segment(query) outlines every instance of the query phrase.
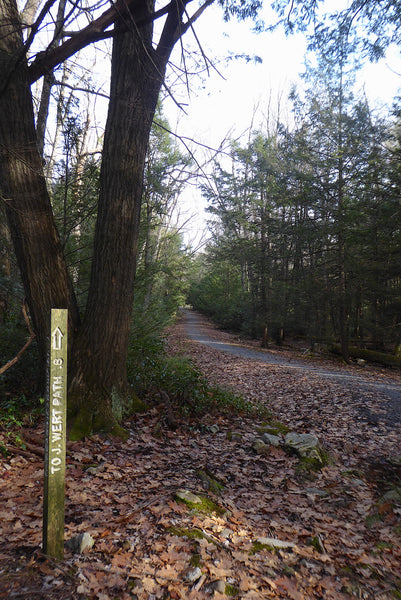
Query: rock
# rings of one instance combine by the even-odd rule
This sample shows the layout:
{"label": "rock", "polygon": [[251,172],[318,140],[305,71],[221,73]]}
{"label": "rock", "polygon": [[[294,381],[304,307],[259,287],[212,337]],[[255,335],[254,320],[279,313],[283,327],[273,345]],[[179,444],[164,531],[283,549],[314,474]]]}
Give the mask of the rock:
{"label": "rock", "polygon": [[306,489],[305,487],[305,492],[310,495],[313,495],[318,496],[322,498],[327,497],[331,494],[325,490],[322,490],[317,488],[311,487],[307,487]]}
{"label": "rock", "polygon": [[278,577],[278,573],[271,568],[269,567],[265,567],[264,571],[264,575],[265,575],[274,579]]}
{"label": "rock", "polygon": [[192,568],[187,571],[184,577],[185,581],[189,583],[194,583],[199,580],[202,575],[202,570],[198,567],[194,567],[196,568]]}
{"label": "rock", "polygon": [[204,470],[197,470],[197,474],[200,479],[205,490],[209,490],[217,494],[221,494],[221,493],[224,488],[224,484],[215,477],[211,473]]}
{"label": "rock", "polygon": [[263,441],[267,444],[272,445],[277,448],[281,443],[282,441],[282,437],[280,436],[267,433],[264,433],[262,436]]}
{"label": "rock", "polygon": [[220,536],[223,538],[229,538],[232,534],[233,533],[231,529],[225,528],[220,531]]}
{"label": "rock", "polygon": [[202,499],[198,496],[192,493],[191,491],[183,489],[181,489],[176,492],[176,497],[184,501],[185,502],[191,503],[193,504],[202,503]]}
{"label": "rock", "polygon": [[395,488],[391,490],[390,490],[384,494],[383,499],[385,501],[387,501],[399,503],[401,502],[401,488]]}
{"label": "rock", "polygon": [[252,448],[256,453],[258,455],[267,455],[269,452],[269,447],[263,440],[258,438],[259,439],[254,440]]}
{"label": "rock", "polygon": [[275,538],[265,537],[260,537],[255,541],[259,544],[263,546],[266,546],[278,549],[291,549],[295,547],[295,544],[291,542],[283,541]]}
{"label": "rock", "polygon": [[221,594],[225,594],[226,584],[227,583],[223,580],[216,580],[211,583],[210,587],[212,590],[217,592]]}
{"label": "rock", "polygon": [[317,438],[311,434],[298,434],[294,432],[289,432],[291,433],[286,434],[284,442],[285,446],[293,450],[301,457],[315,458],[318,460],[322,460],[319,451],[319,442]]}
{"label": "rock", "polygon": [[73,537],[69,540],[67,540],[66,545],[70,548],[72,552],[81,554],[88,550],[92,548],[94,544],[94,540],[89,533],[86,532]]}
{"label": "rock", "polygon": [[94,465],[86,469],[86,473],[90,474],[94,476],[95,476],[99,473],[101,473],[105,471],[106,469],[106,464],[107,463],[103,462],[98,465]]}
{"label": "rock", "polygon": [[280,434],[279,433],[278,429],[274,427],[271,425],[262,425],[255,428],[258,434],[262,436],[265,433],[276,435]]}
{"label": "rock", "polygon": [[310,537],[309,544],[315,548],[317,552],[321,554],[325,554],[327,553],[322,539],[320,535],[316,535],[311,538]]}

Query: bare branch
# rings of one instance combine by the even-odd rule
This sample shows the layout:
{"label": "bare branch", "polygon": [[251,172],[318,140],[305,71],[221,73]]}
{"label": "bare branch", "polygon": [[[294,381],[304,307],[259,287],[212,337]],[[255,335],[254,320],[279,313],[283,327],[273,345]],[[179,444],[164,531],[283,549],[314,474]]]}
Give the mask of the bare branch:
{"label": "bare branch", "polygon": [[70,84],[67,83],[62,81],[54,80],[54,82],[53,82],[55,86],[62,86],[70,89],[77,92],[81,92],[101,97],[106,99],[109,100],[110,98],[109,94],[104,93],[98,90],[90,88],[91,87],[81,87]]}
{"label": "bare branch", "polygon": [[30,32],[26,41],[24,45],[23,51],[24,55],[27,53],[32,43],[39,28],[45,17],[49,12],[52,7],[57,0],[47,0],[45,4],[40,12],[38,17],[34,23],[30,27]]}
{"label": "bare branch", "polygon": [[29,338],[23,347],[14,358],[10,360],[7,364],[0,368],[0,375],[1,375],[15,364],[16,364],[23,354],[27,349],[35,338],[36,336],[31,326],[27,313],[25,300],[22,306],[22,312],[30,334]]}
{"label": "bare branch", "polygon": [[[33,83],[48,71],[60,64],[85,47],[94,42],[113,37],[115,31],[106,31],[117,19],[121,19],[124,15],[128,15],[132,18],[135,10],[141,8],[141,4],[140,0],[118,0],[99,17],[90,23],[84,28],[74,34],[67,40],[57,48],[47,49],[47,51],[38,53],[35,59],[28,69],[29,82]],[[174,0],[145,19],[139,19],[135,26],[140,27],[169,13],[170,10],[176,6]],[[53,2],[56,0],[48,0]]]}

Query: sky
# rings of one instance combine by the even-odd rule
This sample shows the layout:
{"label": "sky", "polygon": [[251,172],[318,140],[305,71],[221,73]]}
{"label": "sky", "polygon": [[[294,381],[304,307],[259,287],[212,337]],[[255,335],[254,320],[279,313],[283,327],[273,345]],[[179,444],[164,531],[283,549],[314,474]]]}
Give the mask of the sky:
{"label": "sky", "polygon": [[[289,118],[288,94],[292,85],[299,81],[299,75],[304,69],[304,59],[306,51],[306,39],[299,34],[286,38],[282,32],[256,34],[251,32],[252,24],[231,22],[225,25],[218,9],[212,5],[196,24],[196,33],[205,54],[216,62],[220,75],[213,69],[202,78],[191,78],[189,99],[185,90],[172,90],[177,100],[185,103],[185,113],[169,98],[164,103],[164,109],[173,129],[179,134],[216,149],[227,136],[232,139],[247,135],[250,127],[266,129],[269,115],[275,119],[278,113],[281,121],[286,122]],[[364,88],[372,106],[382,106],[386,101],[389,105],[401,86],[401,62],[399,49],[393,47],[381,64],[367,64],[360,76],[357,87]],[[196,246],[200,242],[205,225],[204,203],[197,186],[191,186],[182,197],[180,205],[180,222],[190,219],[185,232],[185,241]],[[227,62],[223,58],[231,53],[255,55],[262,59],[261,63],[239,59]],[[198,156],[202,158],[202,150],[191,144]],[[177,53],[172,61],[179,60]],[[196,49],[192,40],[188,42]],[[270,16],[265,15],[267,24]]]}
{"label": "sky", "polygon": [[[197,88],[195,84],[186,108],[187,116],[180,117],[180,129],[199,135],[211,145],[218,145],[227,134],[240,134],[250,126],[255,107],[259,105],[261,111],[272,93],[275,97],[287,93],[291,82],[296,78],[302,66],[302,62],[306,47],[305,39],[299,35],[286,39],[281,32],[274,33],[254,34],[251,30],[252,24],[247,22],[224,24],[218,7],[211,7],[197,23],[196,30],[203,50],[216,64],[217,71],[210,69],[210,73]],[[247,61],[243,58],[233,59],[226,63],[224,57],[232,54],[256,56],[262,58],[262,63]]]}
{"label": "sky", "polygon": [[[273,33],[252,33],[252,22],[238,22],[234,20],[224,23],[220,9],[212,4],[195,24],[196,35],[203,52],[215,66],[199,75],[190,76],[188,81],[190,94],[184,84],[179,85],[170,77],[169,84],[173,99],[165,92],[163,108],[172,129],[179,136],[184,136],[200,163],[213,154],[201,145],[217,149],[226,139],[242,139],[245,144],[250,129],[261,129],[267,133],[269,118],[273,124],[278,118],[285,123],[290,122],[290,109],[287,99],[292,85],[300,82],[299,74],[303,72],[307,44],[304,36],[298,34],[287,37],[279,29]],[[359,89],[363,86],[372,105],[382,105],[384,101],[390,103],[401,87],[401,61],[399,49],[395,47],[389,51],[387,58],[378,64],[367,64],[360,76]],[[205,213],[205,204],[198,186],[193,182],[182,195],[178,204],[177,223],[182,228],[185,242],[195,247],[203,240],[207,220],[211,216]],[[108,93],[108,78],[109,58],[87,65],[96,81],[102,82],[101,92]],[[193,67],[192,58],[199,54],[199,46],[189,31],[184,37],[184,46],[192,50],[186,65],[190,71]],[[107,113],[107,101],[99,97],[92,108],[96,118]],[[277,17],[266,2],[263,17],[267,25],[273,23]],[[260,57],[261,62],[247,61],[243,58],[226,60],[229,55],[244,55]],[[180,45],[178,42],[171,63],[180,64]],[[103,117],[98,130],[93,133],[94,137],[101,135],[104,125]],[[337,9],[342,0],[329,0]],[[104,43],[104,53],[109,50],[110,43]],[[177,103],[182,104],[184,110],[178,109]],[[204,60],[199,62],[204,68]]]}

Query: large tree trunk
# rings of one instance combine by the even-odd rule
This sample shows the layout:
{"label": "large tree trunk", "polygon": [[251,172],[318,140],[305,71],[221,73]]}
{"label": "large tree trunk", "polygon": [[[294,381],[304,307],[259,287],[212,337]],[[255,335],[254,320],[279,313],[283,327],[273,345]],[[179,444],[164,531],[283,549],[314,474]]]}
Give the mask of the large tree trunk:
{"label": "large tree trunk", "polygon": [[118,26],[113,45],[110,102],[105,134],[100,183],[100,192],[90,287],[83,325],[75,342],[70,393],[70,406],[69,417],[73,422],[70,437],[80,437],[92,430],[117,431],[122,409],[129,404],[126,365],[133,305],[136,258],[145,161],[150,131],[160,89],[163,81],[169,51],[161,56],[152,49],[152,26],[121,33]]}
{"label": "large tree trunk", "polygon": [[2,24],[0,44],[0,190],[13,243],[24,286],[26,297],[38,342],[41,362],[38,371],[41,375],[41,383],[44,383],[50,308],[69,308],[70,335],[79,324],[79,314],[70,282],[43,174],[43,165],[37,146],[31,93],[27,78],[26,62],[23,53],[22,35],[17,8],[14,0],[0,0],[0,17]]}

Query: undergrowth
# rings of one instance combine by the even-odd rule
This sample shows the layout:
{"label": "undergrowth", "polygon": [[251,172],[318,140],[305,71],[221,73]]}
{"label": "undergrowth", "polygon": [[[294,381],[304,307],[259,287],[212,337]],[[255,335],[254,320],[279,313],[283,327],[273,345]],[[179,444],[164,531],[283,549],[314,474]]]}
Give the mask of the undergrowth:
{"label": "undergrowth", "polygon": [[[132,337],[128,355],[127,366],[128,377],[132,392],[131,408],[133,412],[144,409],[144,403],[150,405],[155,402],[160,402],[160,391],[166,392],[175,413],[185,417],[200,417],[206,414],[226,414],[239,413],[257,416],[263,418],[267,416],[265,408],[261,405],[251,403],[230,389],[210,383],[190,358],[179,354],[168,356],[164,337],[156,334],[137,336]],[[0,405],[0,427],[8,432],[17,430],[34,422],[37,416],[44,413],[44,402],[33,388],[33,375],[37,364],[36,347],[29,352],[0,379],[1,400]],[[7,359],[14,353],[11,342],[11,335],[6,335],[0,344],[0,358]]]}
{"label": "undergrowth", "polygon": [[5,399],[0,405],[0,430],[2,433],[2,440],[0,440],[0,456],[7,458],[10,454],[8,444],[25,448],[20,432],[22,428],[33,424],[42,413],[44,400],[40,399],[39,403],[34,404],[33,400],[23,395],[19,397],[10,397]]}
{"label": "undergrowth", "polygon": [[161,389],[166,392],[174,408],[183,416],[200,416],[204,414],[216,413],[231,414],[235,412],[255,415],[263,417],[266,410],[262,405],[254,404],[246,400],[240,395],[225,387],[210,384],[206,378],[190,358],[178,354],[170,356],[166,352],[163,338],[148,338],[134,341],[130,347],[128,365],[129,378],[135,395],[143,399],[155,397]]}
{"label": "undergrowth", "polygon": [[[38,355],[36,343],[33,342],[14,365],[4,371],[0,378],[0,431],[2,435],[0,443],[0,456],[8,457],[10,453],[8,445],[24,447],[20,432],[23,427],[32,425],[43,412],[43,400],[38,399],[37,380],[37,371]],[[10,321],[0,325],[0,367],[5,366],[23,347],[27,338],[27,331],[25,326],[16,321]]]}

